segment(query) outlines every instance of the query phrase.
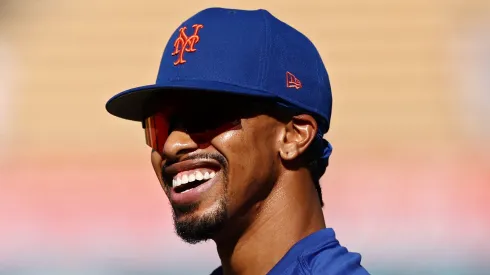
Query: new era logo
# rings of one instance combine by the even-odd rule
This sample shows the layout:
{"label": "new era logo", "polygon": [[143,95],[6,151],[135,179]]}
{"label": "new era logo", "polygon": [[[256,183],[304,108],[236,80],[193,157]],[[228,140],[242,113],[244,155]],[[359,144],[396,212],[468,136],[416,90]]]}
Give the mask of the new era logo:
{"label": "new era logo", "polygon": [[286,72],[286,84],[288,88],[294,88],[298,89],[302,88],[302,84],[300,80],[295,76],[291,73],[290,72]]}

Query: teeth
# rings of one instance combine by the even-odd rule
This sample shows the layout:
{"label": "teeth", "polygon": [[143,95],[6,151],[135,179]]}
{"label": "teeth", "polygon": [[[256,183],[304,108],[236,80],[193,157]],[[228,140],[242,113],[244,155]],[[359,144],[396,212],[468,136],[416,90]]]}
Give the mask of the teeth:
{"label": "teeth", "polygon": [[200,171],[197,171],[196,174],[196,179],[199,180],[203,180],[204,176],[203,175]]}
{"label": "teeth", "polygon": [[210,174],[208,171],[204,172],[198,171],[196,171],[192,173],[183,174],[185,175],[175,177],[172,181],[172,186],[175,187],[188,183],[193,182],[197,180],[198,181],[212,179],[216,174],[213,170]]}

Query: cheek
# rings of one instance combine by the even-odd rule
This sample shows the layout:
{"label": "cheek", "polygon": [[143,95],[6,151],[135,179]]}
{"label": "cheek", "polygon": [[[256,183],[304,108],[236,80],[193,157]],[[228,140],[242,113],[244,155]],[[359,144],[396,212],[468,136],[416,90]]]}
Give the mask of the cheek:
{"label": "cheek", "polygon": [[243,123],[243,128],[240,130],[226,132],[219,136],[219,148],[228,160],[229,164],[227,193],[230,199],[241,205],[245,200],[251,200],[264,189],[268,189],[267,185],[273,172],[274,156],[274,145],[273,134],[269,125],[265,125],[258,127],[249,123]]}
{"label": "cheek", "polygon": [[233,139],[240,139],[238,132],[239,131],[233,130],[232,131],[228,131],[224,133],[219,136],[219,143],[226,144],[233,142]]}
{"label": "cheek", "polygon": [[219,136],[218,142],[221,146],[217,147],[221,149],[228,161],[228,178],[229,176],[231,181],[234,175],[239,175],[243,177],[246,173],[247,167],[250,167],[249,160],[254,152],[250,152],[247,147],[248,141],[241,130],[235,130],[226,132]]}
{"label": "cheek", "polygon": [[274,161],[275,143],[273,139],[273,135],[271,129],[256,128],[248,134],[244,143],[245,147],[244,156],[247,156],[244,162],[247,165],[246,170],[252,173],[251,180],[254,180],[253,184],[264,185],[269,179],[273,171]]}

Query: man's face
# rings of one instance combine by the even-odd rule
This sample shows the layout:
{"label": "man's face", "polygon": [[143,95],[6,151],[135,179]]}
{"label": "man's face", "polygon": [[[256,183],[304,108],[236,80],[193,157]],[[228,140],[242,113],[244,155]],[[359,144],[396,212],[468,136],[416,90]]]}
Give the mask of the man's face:
{"label": "man's face", "polygon": [[211,95],[207,95],[185,100],[174,98],[172,102],[173,110],[168,116],[170,123],[169,133],[161,152],[152,151],[152,164],[173,209],[177,234],[186,241],[192,243],[213,238],[226,226],[228,221],[245,218],[251,208],[267,196],[276,178],[278,157],[276,147],[280,122],[256,109],[246,99]]}

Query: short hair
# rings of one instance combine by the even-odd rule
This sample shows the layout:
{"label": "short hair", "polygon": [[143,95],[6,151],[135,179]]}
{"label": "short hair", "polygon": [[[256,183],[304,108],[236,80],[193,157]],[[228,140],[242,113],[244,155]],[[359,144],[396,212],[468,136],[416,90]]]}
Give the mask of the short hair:
{"label": "short hair", "polygon": [[316,190],[318,195],[321,206],[323,207],[324,203],[322,195],[322,191],[320,183],[320,180],[324,173],[328,165],[328,159],[326,162],[320,161],[320,159],[322,152],[319,143],[324,143],[318,138],[320,137],[315,137],[315,139],[310,145],[304,153],[303,157],[306,164],[306,166],[309,171]]}

